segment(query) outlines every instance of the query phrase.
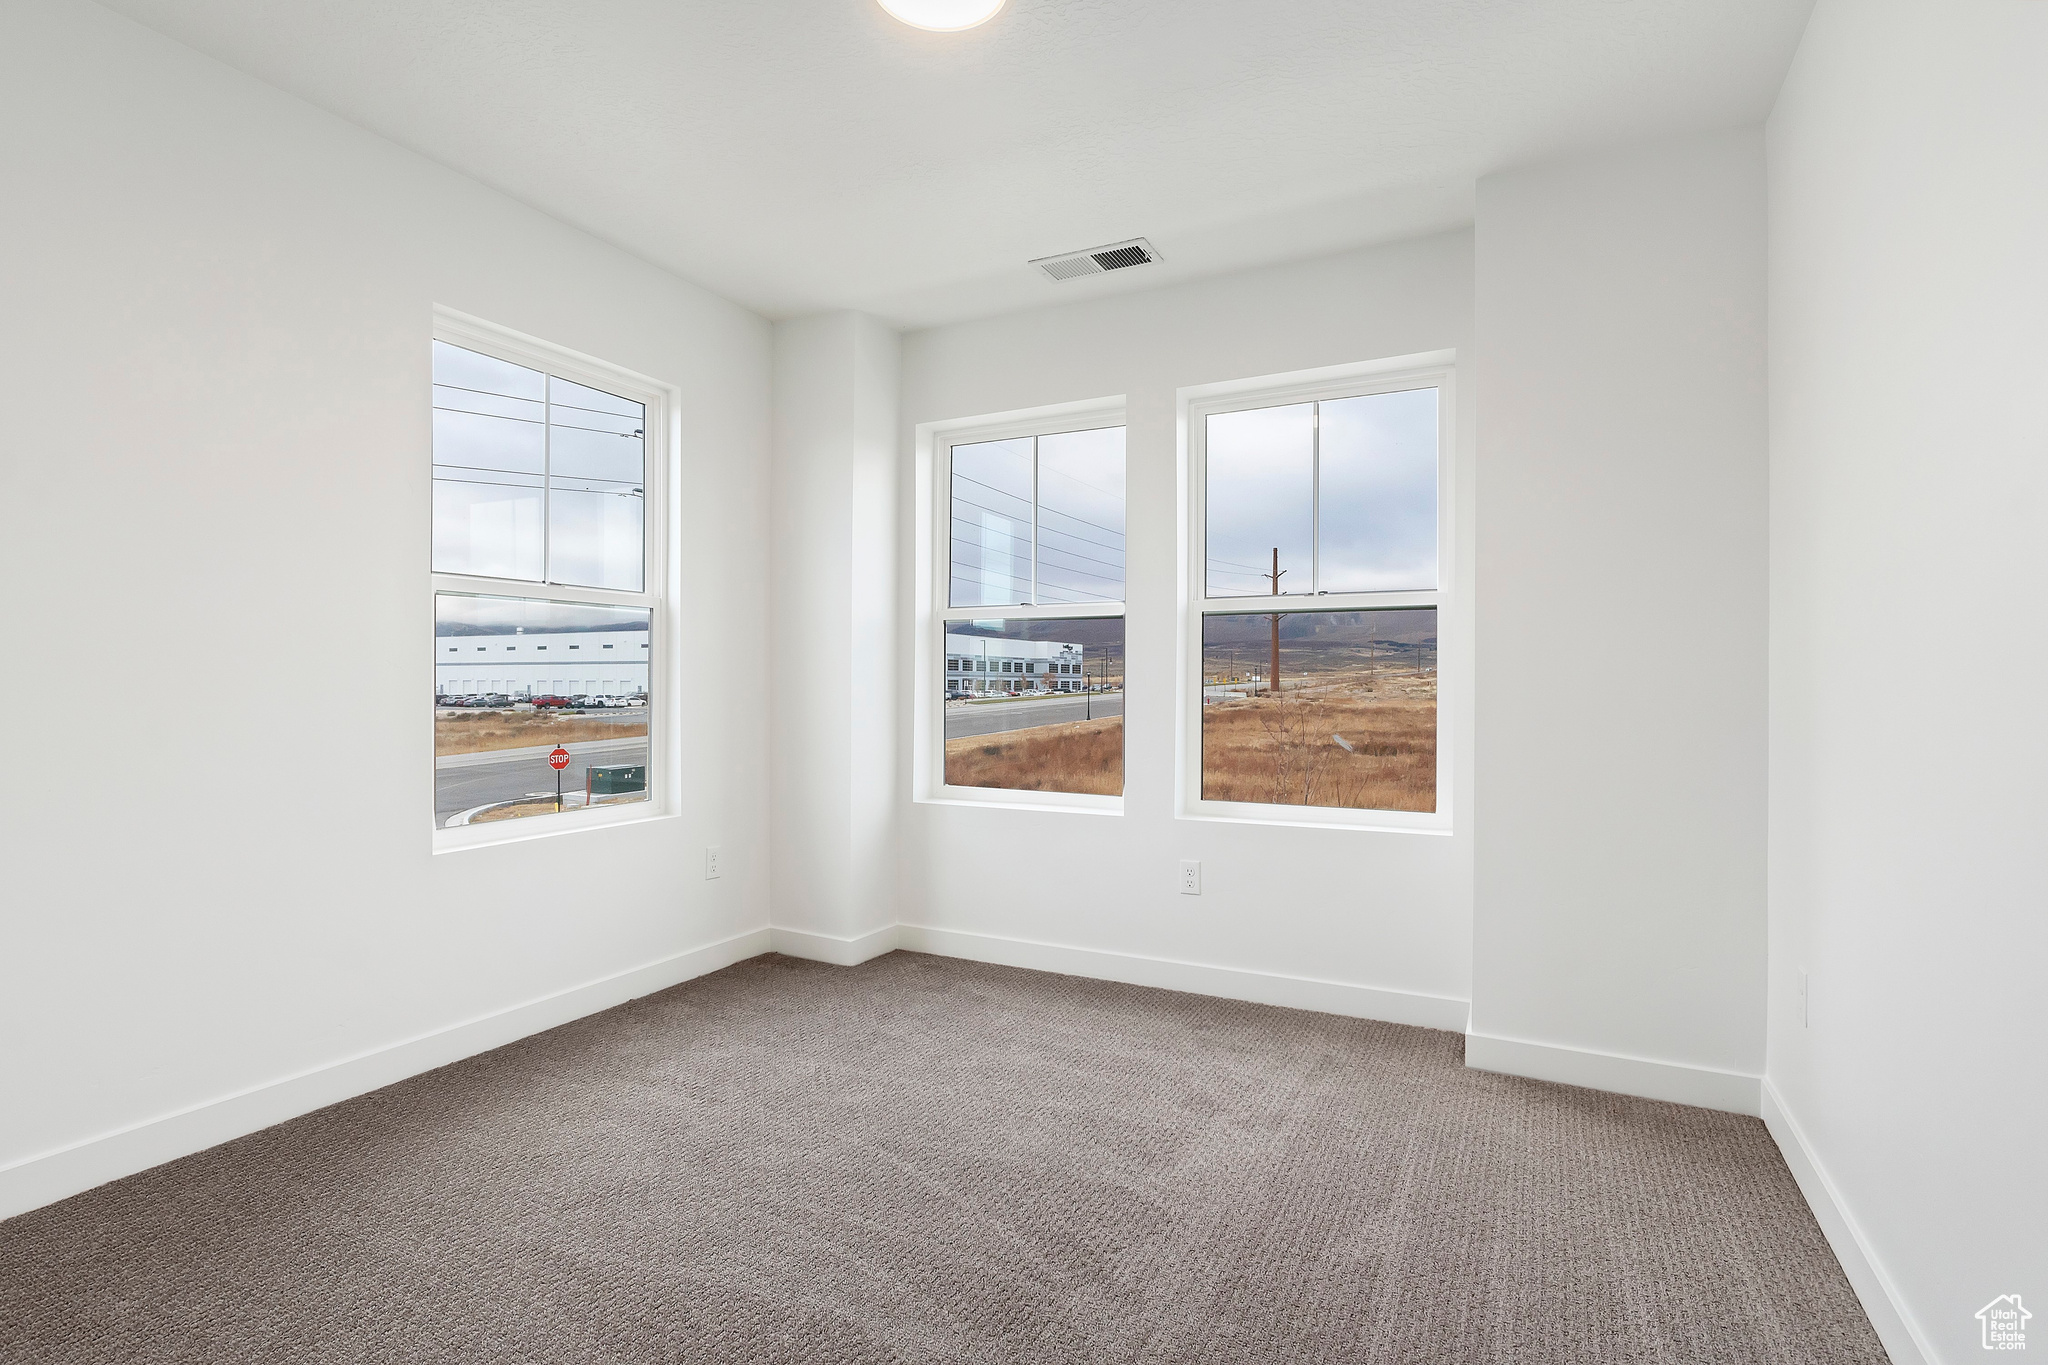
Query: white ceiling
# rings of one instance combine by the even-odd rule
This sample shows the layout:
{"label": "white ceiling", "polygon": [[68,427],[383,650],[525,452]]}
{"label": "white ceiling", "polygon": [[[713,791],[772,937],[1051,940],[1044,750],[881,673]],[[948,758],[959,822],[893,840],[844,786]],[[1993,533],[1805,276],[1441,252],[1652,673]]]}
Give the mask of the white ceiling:
{"label": "white ceiling", "polygon": [[[1313,254],[1470,222],[1473,180],[1491,169],[1584,148],[1759,121],[1768,111],[1813,0],[1012,0],[992,23],[961,34],[934,34],[900,25],[869,0],[107,0],[133,18],[775,318],[849,306],[917,326]],[[1164,263],[1056,285],[1026,267],[1027,259],[1144,235]]]}

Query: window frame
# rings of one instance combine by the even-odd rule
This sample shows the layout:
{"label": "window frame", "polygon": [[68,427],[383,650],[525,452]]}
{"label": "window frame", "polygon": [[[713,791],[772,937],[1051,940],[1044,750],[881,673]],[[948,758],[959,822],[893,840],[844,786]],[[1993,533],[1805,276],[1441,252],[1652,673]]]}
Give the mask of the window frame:
{"label": "window frame", "polygon": [[[672,719],[681,712],[672,681],[681,674],[671,657],[673,641],[679,638],[671,618],[677,598],[670,544],[680,463],[680,391],[674,386],[608,362],[438,305],[433,312],[432,338],[646,405],[641,591],[574,586],[543,581],[433,571],[431,513],[425,549],[428,584],[427,616],[434,621],[436,598],[448,594],[641,609],[648,611],[647,688],[648,753],[646,801],[563,812],[520,820],[447,828],[436,815],[432,822],[433,853],[437,854],[669,817],[678,810],[679,765]],[[428,477],[431,508],[431,361],[428,366]],[[437,777],[431,767],[425,793],[430,814],[434,814]],[[439,661],[436,650],[428,649],[430,670]]]}
{"label": "window frame", "polygon": [[[1300,372],[1179,389],[1181,535],[1179,651],[1175,796],[1177,818],[1228,822],[1443,835],[1451,833],[1453,731],[1445,684],[1457,666],[1446,644],[1456,638],[1455,544],[1456,356],[1447,350]],[[1203,649],[1205,617],[1404,609],[1437,611],[1436,809],[1429,813],[1209,800],[1202,797]],[[1435,589],[1208,597],[1205,419],[1216,414],[1429,388],[1438,389],[1436,585]],[[1320,528],[1322,508],[1311,506],[1312,525]]]}
{"label": "window frame", "polygon": [[[1128,790],[1129,629],[1127,604],[1132,569],[1129,547],[1129,430],[1125,400],[1121,396],[920,425],[917,429],[917,514],[925,532],[919,543],[918,628],[914,652],[913,800],[922,802],[1122,815],[1125,796],[954,786],[945,781],[946,634],[948,625],[970,620],[1122,620],[1125,625],[1125,783]],[[1048,436],[1118,426],[1126,432],[1124,600],[1033,605],[951,607],[950,603],[952,556],[952,448],[990,441]]]}

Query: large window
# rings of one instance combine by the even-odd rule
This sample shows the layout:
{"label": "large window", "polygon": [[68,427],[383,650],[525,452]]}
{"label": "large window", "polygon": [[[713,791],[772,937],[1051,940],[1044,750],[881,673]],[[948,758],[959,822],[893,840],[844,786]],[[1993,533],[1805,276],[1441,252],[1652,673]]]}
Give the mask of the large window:
{"label": "large window", "polygon": [[1251,818],[1308,818],[1427,827],[1439,824],[1443,787],[1438,759],[1438,657],[1444,401],[1449,371],[1434,369],[1196,398],[1189,406],[1191,605],[1186,806],[1193,812]]}
{"label": "large window", "polygon": [[667,390],[651,382],[474,322],[443,317],[437,324],[432,359],[435,825],[444,843],[486,842],[504,822],[560,815],[601,822],[647,806],[658,791],[654,740],[661,692],[662,473]]}
{"label": "large window", "polygon": [[938,785],[958,796],[1039,793],[1050,799],[1118,800],[1123,790],[1124,731],[1125,455],[1121,412],[1100,412],[956,433],[938,439],[934,449],[942,554],[934,581],[938,602],[930,684],[940,732],[934,736]]}

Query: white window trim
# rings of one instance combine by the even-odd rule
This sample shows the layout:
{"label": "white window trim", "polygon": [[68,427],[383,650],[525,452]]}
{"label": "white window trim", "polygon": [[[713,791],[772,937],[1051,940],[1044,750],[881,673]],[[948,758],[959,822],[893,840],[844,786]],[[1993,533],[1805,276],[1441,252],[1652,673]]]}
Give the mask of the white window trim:
{"label": "white window trim", "polygon": [[[1127,425],[1125,400],[1120,396],[918,425],[916,429],[916,515],[925,532],[917,540],[917,623],[913,652],[913,801],[925,803],[1107,815],[1122,815],[1125,797],[948,785],[944,777],[944,702],[945,638],[947,623],[973,619],[1125,619],[1125,709],[1129,707],[1128,615],[1125,602],[962,608],[949,606],[951,555],[950,451],[955,445]],[[1125,719],[1126,787],[1128,783],[1129,721]],[[1125,574],[1127,595],[1130,569],[1127,539]],[[1128,509],[1128,465],[1126,461],[1126,505]]]}
{"label": "white window trim", "polygon": [[[1181,554],[1178,633],[1179,653],[1175,789],[1177,818],[1227,822],[1438,835],[1450,835],[1454,741],[1453,708],[1447,705],[1446,682],[1459,663],[1447,657],[1446,642],[1456,640],[1460,602],[1455,583],[1455,352],[1446,350],[1177,390]],[[1210,614],[1255,615],[1273,612],[1352,611],[1434,607],[1438,612],[1436,810],[1429,813],[1279,805],[1207,800],[1201,796],[1202,659],[1203,617]],[[1207,598],[1204,419],[1216,413],[1430,387],[1438,387],[1438,586],[1431,592],[1387,592]]]}
{"label": "white window trim", "polygon": [[[426,550],[429,583],[428,618],[433,620],[435,595],[450,593],[646,608],[649,612],[648,706],[648,800],[641,802],[448,829],[433,821],[433,853],[440,854],[672,817],[680,808],[680,748],[675,720],[682,712],[676,685],[683,672],[672,655],[680,636],[672,619],[679,593],[668,533],[677,522],[680,457],[680,389],[655,379],[438,305],[433,314],[433,338],[647,405],[643,546],[645,569],[642,592],[587,588],[524,580],[432,572],[431,530]],[[429,769],[425,799],[430,815],[435,810],[434,775]],[[435,682],[433,648],[429,646],[428,684]]]}

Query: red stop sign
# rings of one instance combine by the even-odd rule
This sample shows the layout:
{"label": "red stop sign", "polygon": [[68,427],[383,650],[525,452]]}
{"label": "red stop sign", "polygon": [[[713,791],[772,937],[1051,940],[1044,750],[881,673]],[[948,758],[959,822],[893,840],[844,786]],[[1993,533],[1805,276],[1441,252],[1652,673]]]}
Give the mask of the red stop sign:
{"label": "red stop sign", "polygon": [[565,769],[570,761],[570,754],[565,748],[558,746],[548,755],[548,760],[551,767],[558,771]]}

